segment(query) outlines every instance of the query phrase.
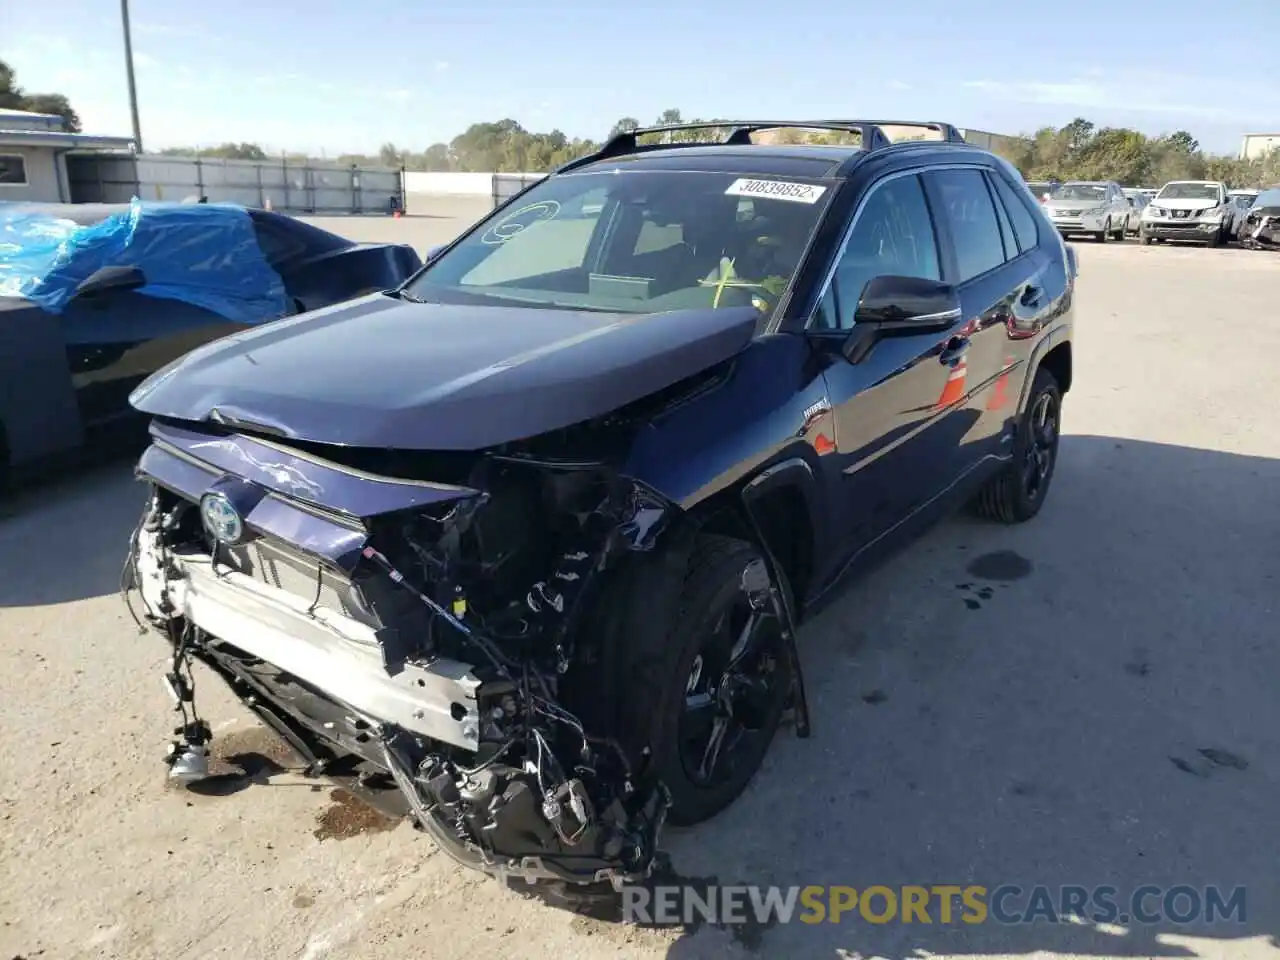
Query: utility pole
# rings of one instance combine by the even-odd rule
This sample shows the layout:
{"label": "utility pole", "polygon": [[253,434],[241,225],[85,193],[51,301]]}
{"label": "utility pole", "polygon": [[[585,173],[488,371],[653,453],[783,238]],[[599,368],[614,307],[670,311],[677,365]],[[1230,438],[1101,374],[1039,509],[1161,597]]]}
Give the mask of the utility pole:
{"label": "utility pole", "polygon": [[141,153],[143,149],[135,79],[128,5],[128,0],[121,0],[121,14],[123,31],[129,98],[134,141],[137,153]]}

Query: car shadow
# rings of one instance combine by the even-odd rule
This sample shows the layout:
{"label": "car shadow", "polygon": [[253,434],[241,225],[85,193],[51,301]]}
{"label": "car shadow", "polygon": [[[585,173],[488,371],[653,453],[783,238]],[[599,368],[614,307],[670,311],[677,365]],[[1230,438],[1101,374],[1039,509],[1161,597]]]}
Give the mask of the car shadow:
{"label": "car shadow", "polygon": [[142,511],[146,490],[134,480],[132,468],[136,455],[105,458],[60,476],[46,476],[25,482],[4,493],[0,506],[0,608],[55,604],[118,593],[129,536]]}
{"label": "car shadow", "polygon": [[964,517],[944,523],[861,579],[801,630],[813,723],[811,740],[781,733],[748,793],[713,821],[665,835],[674,875],[691,884],[866,887],[946,884],[1021,887],[1023,893],[1003,901],[1005,921],[1026,908],[1032,888],[1111,885],[1120,914],[1140,886],[1245,888],[1245,914],[1216,922],[1100,922],[1091,909],[1077,922],[962,922],[959,905],[947,924],[932,899],[929,922],[869,922],[854,909],[836,923],[775,922],[750,916],[742,925],[689,924],[668,950],[673,959],[734,955],[919,957],[931,954],[1008,955],[1048,952],[1086,956],[1178,957],[1221,952],[1224,940],[1280,946],[1274,841],[1280,834],[1280,698],[1275,697],[1280,658],[1273,619],[1280,582],[1280,460],[1100,436],[1066,436],[1049,501],[1036,521],[1011,528]]}
{"label": "car shadow", "polygon": [[[669,947],[672,958],[708,957],[748,949],[770,956],[1070,953],[1083,956],[1190,957],[1248,937],[1276,946],[1280,909],[1275,898],[1275,838],[1280,835],[1280,705],[1275,682],[1280,670],[1274,615],[1280,577],[1280,460],[1103,436],[1065,436],[1050,500],[1036,521],[1011,528],[963,517],[945,522],[862,578],[802,629],[802,651],[815,729],[810,740],[781,733],[748,793],[721,815],[693,829],[667,831],[664,883],[924,887],[942,884],[1036,887],[1113,885],[1119,903],[1140,885],[1247,888],[1246,915],[1213,926],[1203,923],[943,923],[934,905],[930,923],[871,923],[852,912],[839,923],[749,923],[722,929],[693,925]],[[144,499],[126,464],[114,464],[21,494],[0,527],[0,606],[57,603],[116,591],[126,539]],[[255,776],[241,775],[225,787],[241,788]]]}

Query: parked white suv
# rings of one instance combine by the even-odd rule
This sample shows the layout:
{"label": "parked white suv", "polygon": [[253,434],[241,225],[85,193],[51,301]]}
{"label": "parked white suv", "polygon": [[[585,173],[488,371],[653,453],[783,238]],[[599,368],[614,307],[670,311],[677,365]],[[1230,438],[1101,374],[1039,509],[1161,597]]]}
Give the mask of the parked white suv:
{"label": "parked white suv", "polygon": [[1226,184],[1214,181],[1173,181],[1166,184],[1143,212],[1138,241],[1144,245],[1159,240],[1190,241],[1219,247],[1227,237],[1232,217]]}
{"label": "parked white suv", "polygon": [[1043,204],[1045,212],[1064,237],[1074,234],[1090,234],[1101,243],[1109,239],[1124,240],[1132,209],[1120,186],[1113,181],[1068,181]]}

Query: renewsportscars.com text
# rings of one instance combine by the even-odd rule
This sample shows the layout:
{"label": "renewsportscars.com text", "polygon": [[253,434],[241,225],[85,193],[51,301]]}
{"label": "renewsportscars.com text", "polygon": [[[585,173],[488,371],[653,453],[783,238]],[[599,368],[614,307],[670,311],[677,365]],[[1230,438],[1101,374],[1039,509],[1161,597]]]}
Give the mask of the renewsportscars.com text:
{"label": "renewsportscars.com text", "polygon": [[1006,884],[990,888],[981,885],[827,886],[676,886],[628,887],[622,891],[622,914],[625,921],[647,924],[686,924],[701,922],[722,925],[754,922],[763,924],[799,922],[808,924],[853,922],[876,924],[1018,924],[1079,922],[1127,925],[1245,923],[1247,914],[1246,888],[1142,885],[1123,895],[1115,886],[1059,886]]}

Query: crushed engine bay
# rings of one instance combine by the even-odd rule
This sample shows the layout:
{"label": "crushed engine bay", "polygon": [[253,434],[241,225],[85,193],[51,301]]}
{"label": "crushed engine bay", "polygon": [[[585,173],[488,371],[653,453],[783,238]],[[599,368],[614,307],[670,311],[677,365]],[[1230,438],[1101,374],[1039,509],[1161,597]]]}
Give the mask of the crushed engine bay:
{"label": "crushed engine bay", "polygon": [[[477,455],[449,497],[352,521],[305,504],[290,523],[244,522],[234,536],[214,536],[206,505],[213,495],[236,516],[262,517],[285,508],[281,497],[245,494],[248,480],[210,472],[191,477],[161,458],[178,453],[156,443],[138,468],[153,490],[125,567],[125,595],[137,587],[146,621],[169,637],[174,652],[168,682],[182,719],[169,758],[171,776],[194,779],[204,773],[211,732],[195,711],[191,658],[209,665],[248,705],[320,771],[345,756],[391,776],[417,821],[457,860],[495,875],[617,887],[648,876],[671,798],[646,766],[647,749],[627,744],[609,722],[602,637],[586,621],[603,584],[628,555],[650,552],[680,512],[652,491],[598,464],[553,462],[517,456]],[[339,560],[300,548],[300,524],[326,527],[306,542],[330,543],[345,529],[351,547]]]}

